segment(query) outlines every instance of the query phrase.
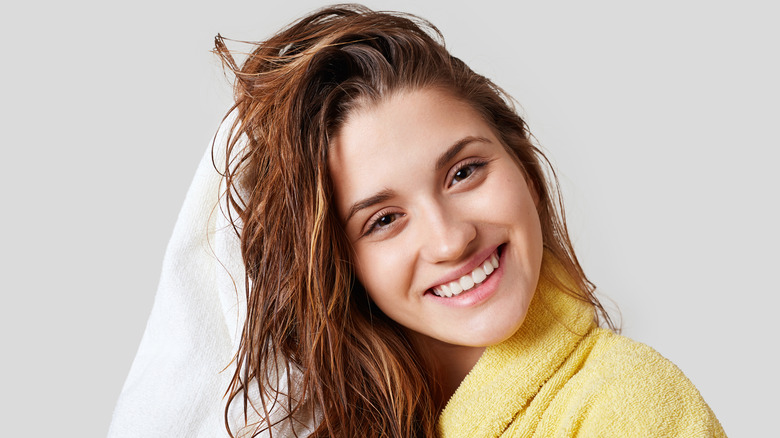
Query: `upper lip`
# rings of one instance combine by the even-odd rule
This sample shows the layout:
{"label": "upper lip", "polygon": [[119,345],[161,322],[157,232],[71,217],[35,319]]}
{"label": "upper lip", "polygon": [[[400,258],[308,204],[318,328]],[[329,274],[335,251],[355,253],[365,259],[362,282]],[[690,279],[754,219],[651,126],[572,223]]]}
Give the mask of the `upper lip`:
{"label": "upper lip", "polygon": [[427,289],[425,290],[431,290],[436,287],[459,279],[463,276],[473,271],[477,267],[482,265],[489,256],[495,252],[500,245],[487,248],[477,253],[469,259],[469,261],[461,267],[450,272],[440,278]]}

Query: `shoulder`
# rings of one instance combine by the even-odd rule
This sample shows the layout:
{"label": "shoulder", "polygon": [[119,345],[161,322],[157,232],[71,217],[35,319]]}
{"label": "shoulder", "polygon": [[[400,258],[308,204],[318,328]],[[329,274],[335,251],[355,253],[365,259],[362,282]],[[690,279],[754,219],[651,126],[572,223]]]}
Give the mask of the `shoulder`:
{"label": "shoulder", "polygon": [[591,335],[594,339],[592,348],[581,370],[604,378],[613,383],[621,383],[625,385],[642,387],[647,386],[654,388],[671,385],[676,387],[692,385],[679,368],[652,348],[644,344],[599,328],[594,330]]}
{"label": "shoulder", "polygon": [[590,335],[592,348],[579,371],[569,381],[584,398],[581,413],[580,433],[584,436],[661,436],[725,436],[718,421],[696,388],[677,366],[649,346],[602,329],[596,329]]}

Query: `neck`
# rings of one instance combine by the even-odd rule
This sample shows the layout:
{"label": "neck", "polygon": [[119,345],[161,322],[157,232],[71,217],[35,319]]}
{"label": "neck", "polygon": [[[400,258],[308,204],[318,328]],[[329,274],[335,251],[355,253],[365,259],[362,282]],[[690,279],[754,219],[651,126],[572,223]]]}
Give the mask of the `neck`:
{"label": "neck", "polygon": [[416,341],[419,351],[425,352],[427,360],[431,366],[436,385],[439,389],[436,399],[438,409],[443,409],[449,399],[456,390],[462,381],[478,361],[486,347],[473,347],[448,344],[428,337],[418,335]]}

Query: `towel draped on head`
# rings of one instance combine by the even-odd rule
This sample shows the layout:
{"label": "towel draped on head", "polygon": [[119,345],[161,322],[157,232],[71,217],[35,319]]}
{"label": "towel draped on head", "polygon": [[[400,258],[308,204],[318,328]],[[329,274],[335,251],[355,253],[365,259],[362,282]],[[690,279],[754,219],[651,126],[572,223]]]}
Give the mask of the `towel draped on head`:
{"label": "towel draped on head", "polygon": [[[199,164],[178,217],[164,257],[160,280],[153,307],[139,348],[117,403],[108,436],[112,438],[129,437],[169,437],[173,436],[204,437],[228,436],[224,424],[224,395],[235,369],[231,363],[243,323],[244,293],[244,273],[238,239],[219,206],[220,194],[224,189],[221,177],[212,164],[211,144]],[[217,146],[216,159],[221,157],[219,150],[224,147],[226,130],[222,128],[214,139]],[[222,125],[229,126],[232,119]]]}

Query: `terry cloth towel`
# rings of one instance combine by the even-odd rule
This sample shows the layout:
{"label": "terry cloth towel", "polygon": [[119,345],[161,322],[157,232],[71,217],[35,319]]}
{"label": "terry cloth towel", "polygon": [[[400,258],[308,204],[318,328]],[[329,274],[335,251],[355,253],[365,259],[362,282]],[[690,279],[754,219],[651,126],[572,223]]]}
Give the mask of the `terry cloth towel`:
{"label": "terry cloth towel", "polygon": [[[115,408],[108,438],[135,437],[213,437],[228,436],[224,424],[224,395],[235,368],[230,366],[236,340],[243,322],[239,309],[243,308],[243,270],[238,242],[218,206],[222,179],[211,162],[211,144],[199,165],[180,212],[165,254],[160,281],[151,314],[139,348]],[[220,130],[215,139],[217,145],[224,145],[224,130]]]}
{"label": "terry cloth towel", "polygon": [[[447,437],[726,437],[722,427],[695,387],[676,366],[649,347],[595,326],[593,309],[554,287],[543,275],[526,318],[518,332],[506,341],[488,348],[453,395],[440,416],[438,424],[440,436]],[[545,266],[550,258],[545,255]]]}
{"label": "terry cloth towel", "polygon": [[[139,348],[115,408],[108,438],[136,437],[153,438],[187,437],[204,438],[228,437],[225,421],[226,392],[235,370],[233,360],[244,324],[246,308],[244,270],[239,241],[225,214],[226,204],[221,196],[225,189],[222,177],[214,168],[210,143],[199,165],[180,212],[165,254],[161,276],[152,311]],[[252,436],[256,430],[264,429],[265,421],[250,405],[245,419],[243,400],[241,396],[231,404],[227,419],[236,437]],[[318,419],[308,403],[295,421],[274,425],[273,436],[305,436]],[[232,114],[223,123],[213,142],[218,169],[223,167],[228,129],[235,119]],[[285,414],[286,397],[280,395],[270,407],[272,423]],[[289,386],[282,375],[276,388],[283,394],[287,394]],[[257,385],[249,388],[249,402],[258,400]],[[264,430],[257,437],[269,437],[268,431]],[[300,375],[293,369],[292,379]]]}
{"label": "terry cloth towel", "polygon": [[[115,408],[108,438],[135,437],[228,437],[224,424],[224,395],[235,368],[230,365],[243,322],[244,274],[237,237],[218,206],[222,179],[213,166],[209,145],[187,194],[165,254],[160,281],[152,310],[138,351]],[[221,129],[215,138],[217,147],[224,147],[225,130]],[[230,119],[222,126],[229,126]]]}

